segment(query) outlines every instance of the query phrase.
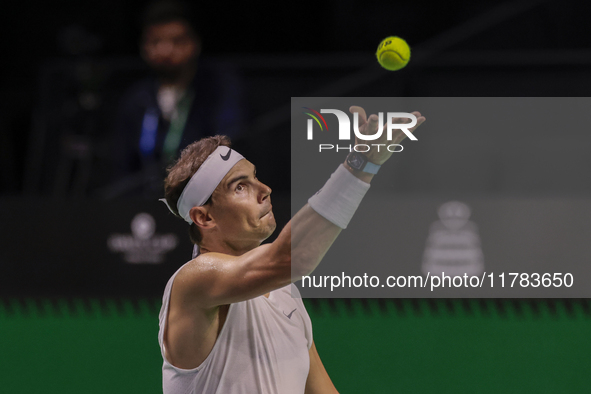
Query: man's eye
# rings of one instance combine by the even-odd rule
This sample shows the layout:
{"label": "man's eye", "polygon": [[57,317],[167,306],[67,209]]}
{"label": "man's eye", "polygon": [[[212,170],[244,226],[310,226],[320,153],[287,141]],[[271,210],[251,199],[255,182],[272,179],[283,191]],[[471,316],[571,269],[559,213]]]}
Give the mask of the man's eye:
{"label": "man's eye", "polygon": [[244,185],[242,184],[238,184],[236,188],[236,191],[240,191],[244,190]]}

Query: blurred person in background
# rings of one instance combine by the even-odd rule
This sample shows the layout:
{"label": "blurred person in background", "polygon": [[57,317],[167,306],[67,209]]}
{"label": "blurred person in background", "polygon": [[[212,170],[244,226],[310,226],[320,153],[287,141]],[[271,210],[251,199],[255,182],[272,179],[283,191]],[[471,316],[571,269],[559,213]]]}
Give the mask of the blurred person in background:
{"label": "blurred person in background", "polygon": [[161,194],[164,170],[185,146],[201,138],[217,134],[224,134],[235,139],[242,133],[244,126],[244,112],[241,100],[240,79],[227,65],[219,64],[200,57],[202,45],[200,36],[195,26],[194,16],[188,4],[172,1],[158,1],[147,6],[142,17],[141,55],[152,71],[152,75],[138,82],[125,93],[119,107],[115,128],[115,176],[119,185],[111,195],[139,195],[152,196]]}

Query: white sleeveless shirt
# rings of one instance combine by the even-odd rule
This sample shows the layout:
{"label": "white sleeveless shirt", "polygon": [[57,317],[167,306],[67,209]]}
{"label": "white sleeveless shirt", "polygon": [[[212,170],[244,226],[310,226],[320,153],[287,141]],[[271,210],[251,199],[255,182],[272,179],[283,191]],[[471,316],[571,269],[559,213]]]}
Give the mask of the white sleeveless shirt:
{"label": "white sleeveless shirt", "polygon": [[167,317],[172,284],[179,270],[170,279],[165,289],[160,316],[159,342],[163,359],[163,394],[170,394],[293,394],[303,394],[309,370],[309,350],[313,341],[311,323],[297,288],[293,284],[271,292],[269,297],[262,296],[230,305],[226,320],[210,353],[200,366],[189,370],[178,368],[169,363],[165,356],[165,348],[163,342],[163,335]]}

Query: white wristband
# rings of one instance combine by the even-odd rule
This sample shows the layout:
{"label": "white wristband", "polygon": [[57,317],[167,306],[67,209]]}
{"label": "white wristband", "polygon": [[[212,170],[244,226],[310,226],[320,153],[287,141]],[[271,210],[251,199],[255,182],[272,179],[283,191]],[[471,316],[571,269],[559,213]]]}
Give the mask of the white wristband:
{"label": "white wristband", "polygon": [[319,214],[340,228],[345,229],[371,184],[361,181],[342,165],[340,165],[323,187],[313,196],[308,201],[310,207]]}

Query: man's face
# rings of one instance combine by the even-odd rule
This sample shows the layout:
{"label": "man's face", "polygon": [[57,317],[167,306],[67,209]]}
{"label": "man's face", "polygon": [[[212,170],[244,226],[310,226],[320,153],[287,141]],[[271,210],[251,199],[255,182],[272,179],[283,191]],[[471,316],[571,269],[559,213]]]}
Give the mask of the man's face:
{"label": "man's face", "polygon": [[180,72],[196,58],[200,51],[200,46],[198,41],[187,24],[180,21],[171,22],[153,25],[147,28],[144,35],[143,48],[143,54],[146,61],[153,69],[162,74],[174,76]]}
{"label": "man's face", "polygon": [[273,214],[270,195],[272,190],[256,178],[256,167],[244,158],[234,165],[217,187],[212,196],[212,204],[210,212],[223,236],[228,243],[255,243],[259,244],[271,235],[276,227],[275,218]]}

